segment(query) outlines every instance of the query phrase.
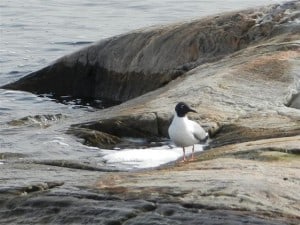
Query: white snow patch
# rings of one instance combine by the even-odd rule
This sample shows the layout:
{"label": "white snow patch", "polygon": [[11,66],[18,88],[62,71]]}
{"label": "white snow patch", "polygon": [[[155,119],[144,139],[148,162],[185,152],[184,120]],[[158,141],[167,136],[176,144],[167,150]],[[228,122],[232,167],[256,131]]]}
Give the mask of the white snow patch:
{"label": "white snow patch", "polygon": [[[115,151],[113,150],[102,152],[105,154],[103,158],[109,166],[113,166],[118,168],[135,169],[139,169],[155,167],[174,161],[182,157],[183,152],[182,149],[177,147],[173,148],[169,148],[169,146],[164,145],[164,146],[152,148],[142,149],[127,149]],[[203,151],[202,145],[195,145],[195,152]],[[186,154],[189,158],[192,151],[192,147],[186,148]]]}

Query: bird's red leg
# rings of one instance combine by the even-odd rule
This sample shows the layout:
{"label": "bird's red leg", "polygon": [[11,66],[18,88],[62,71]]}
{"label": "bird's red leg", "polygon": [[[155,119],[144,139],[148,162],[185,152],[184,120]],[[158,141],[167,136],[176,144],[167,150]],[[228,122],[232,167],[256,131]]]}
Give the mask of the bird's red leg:
{"label": "bird's red leg", "polygon": [[192,151],[192,155],[190,161],[194,161],[195,160],[194,155],[194,146],[193,144]]}
{"label": "bird's red leg", "polygon": [[183,146],[183,160],[180,162],[186,162],[185,149]]}

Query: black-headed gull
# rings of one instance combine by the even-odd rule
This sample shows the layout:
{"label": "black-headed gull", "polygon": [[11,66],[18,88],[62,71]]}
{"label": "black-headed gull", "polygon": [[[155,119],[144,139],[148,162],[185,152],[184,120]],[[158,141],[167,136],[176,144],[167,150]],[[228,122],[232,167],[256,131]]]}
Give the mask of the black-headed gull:
{"label": "black-headed gull", "polygon": [[197,123],[193,121],[188,119],[187,114],[189,112],[196,112],[195,110],[190,108],[187,104],[183,102],[180,102],[176,105],[175,110],[175,114],[171,124],[169,127],[168,132],[171,139],[175,144],[176,145],[183,148],[183,161],[186,161],[185,151],[185,147],[192,146],[193,146],[192,151],[192,158],[190,159],[194,160],[194,144],[203,143],[205,143],[208,138],[208,135],[206,131]]}

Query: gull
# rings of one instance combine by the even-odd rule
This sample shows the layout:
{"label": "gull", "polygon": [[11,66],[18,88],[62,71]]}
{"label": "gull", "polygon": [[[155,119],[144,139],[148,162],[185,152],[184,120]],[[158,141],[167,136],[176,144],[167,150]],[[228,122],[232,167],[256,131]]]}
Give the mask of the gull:
{"label": "gull", "polygon": [[180,102],[176,105],[175,110],[175,114],[171,123],[168,130],[169,136],[171,139],[177,146],[182,147],[183,151],[183,162],[187,161],[186,160],[185,151],[185,147],[192,146],[193,146],[192,151],[192,155],[191,160],[194,160],[194,144],[201,143],[205,143],[208,138],[208,134],[207,133],[199,124],[194,121],[188,119],[187,114],[188,112],[192,112],[196,113],[196,111],[195,110],[190,108],[187,104],[183,102]]}

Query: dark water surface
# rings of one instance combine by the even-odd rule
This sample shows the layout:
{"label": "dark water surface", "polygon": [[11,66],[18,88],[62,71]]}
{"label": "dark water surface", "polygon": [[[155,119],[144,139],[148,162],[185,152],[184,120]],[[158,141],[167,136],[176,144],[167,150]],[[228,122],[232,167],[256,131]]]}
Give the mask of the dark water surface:
{"label": "dark water surface", "polygon": [[[75,0],[50,0],[46,1],[38,0],[19,1],[15,0],[0,1],[0,86],[16,80],[31,72],[46,66],[54,60],[64,55],[72,52],[101,39],[127,32],[138,28],[181,21],[186,21],[212,14],[255,6],[283,2],[272,0],[250,0],[246,1],[234,0],[223,1],[211,0],[196,1],[192,0],[183,1],[167,0],[137,0],[123,1],[109,0],[105,1],[91,0],[81,1]],[[108,151],[84,146],[73,137],[64,133],[72,123],[76,123],[79,117],[88,120],[90,114],[96,113],[97,109],[87,105],[83,107],[76,100],[65,104],[57,103],[46,97],[41,97],[28,93],[0,89],[0,153],[17,153],[28,159],[44,160],[49,159],[63,159],[76,160],[96,165],[103,163],[103,156],[107,157]],[[110,158],[113,166],[120,166],[126,161],[125,168],[138,167],[142,165],[155,166],[159,157],[154,157],[152,161],[145,163],[143,156],[137,157],[136,152],[128,152],[128,154],[117,154]],[[157,152],[163,151],[166,161],[175,159],[181,155],[180,151],[175,150],[157,149]],[[13,124],[8,121],[28,117],[25,124]],[[50,117],[45,116],[38,121],[34,115],[62,115]],[[0,167],[5,165],[5,160],[1,160]],[[137,158],[129,156],[133,153]]]}

